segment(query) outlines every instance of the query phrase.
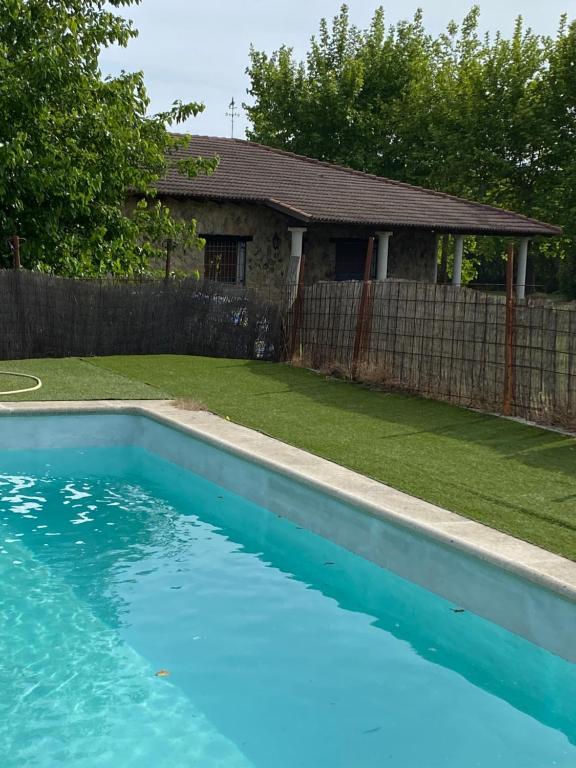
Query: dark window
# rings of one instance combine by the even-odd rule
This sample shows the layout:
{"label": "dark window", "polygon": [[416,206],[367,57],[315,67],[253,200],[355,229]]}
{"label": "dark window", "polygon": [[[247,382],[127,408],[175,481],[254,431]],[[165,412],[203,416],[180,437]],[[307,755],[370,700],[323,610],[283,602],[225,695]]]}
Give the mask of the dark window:
{"label": "dark window", "polygon": [[246,238],[205,236],[206,242],[204,257],[205,279],[227,283],[245,284],[246,260]]}
{"label": "dark window", "polygon": [[[368,243],[368,239],[338,239],[336,242],[335,281],[358,280],[363,280]],[[375,279],[377,262],[376,258],[377,251],[375,246],[373,253],[372,260],[371,279]]]}

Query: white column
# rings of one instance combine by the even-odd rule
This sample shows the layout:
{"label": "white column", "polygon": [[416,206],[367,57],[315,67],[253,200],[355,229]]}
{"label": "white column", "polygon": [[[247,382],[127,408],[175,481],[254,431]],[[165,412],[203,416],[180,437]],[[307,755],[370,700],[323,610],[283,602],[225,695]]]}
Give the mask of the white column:
{"label": "white column", "polygon": [[376,236],[378,237],[378,246],[376,280],[386,280],[388,273],[389,240],[393,233],[391,232],[376,232]]}
{"label": "white column", "polygon": [[518,262],[516,280],[516,294],[518,299],[524,299],[525,297],[527,263],[529,238],[522,238],[520,241],[518,251]]}
{"label": "white column", "polygon": [[464,241],[464,235],[454,235],[455,244],[453,273],[453,277],[452,282],[454,286],[461,286],[462,274],[463,253]]}
{"label": "white column", "polygon": [[288,269],[288,283],[294,285],[298,282],[303,248],[303,236],[306,231],[306,228],[294,227],[289,227],[288,230],[291,234],[291,252],[290,261]]}

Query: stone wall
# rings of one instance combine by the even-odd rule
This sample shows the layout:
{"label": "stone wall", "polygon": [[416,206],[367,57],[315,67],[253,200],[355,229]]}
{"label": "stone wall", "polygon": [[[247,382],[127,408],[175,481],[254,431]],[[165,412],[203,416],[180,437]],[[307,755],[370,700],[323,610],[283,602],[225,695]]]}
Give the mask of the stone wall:
{"label": "stone wall", "polygon": [[[398,230],[390,237],[388,272],[389,277],[425,282],[434,282],[436,274],[436,236],[432,232],[408,230]],[[306,237],[306,252],[309,257],[306,263],[306,283],[311,284],[320,280],[330,280],[334,278],[336,251],[336,238],[367,238],[374,234],[374,230],[363,227],[349,227],[337,225],[314,225],[309,227]]]}
{"label": "stone wall", "polygon": [[423,282],[435,282],[436,276],[436,255],[437,251],[436,236],[433,232],[410,230],[397,230],[390,239],[389,252],[389,266],[388,273],[390,277]]}
{"label": "stone wall", "polygon": [[305,241],[306,263],[305,280],[308,285],[323,280],[334,280],[336,248],[334,238],[363,237],[364,233],[356,228],[344,227],[333,225],[313,225],[308,228]]}
{"label": "stone wall", "polygon": [[[162,201],[168,206],[176,217],[197,219],[197,232],[202,235],[218,235],[241,236],[253,239],[247,241],[246,264],[246,286],[260,288],[264,292],[269,292],[272,298],[276,298],[282,291],[285,284],[291,245],[291,238],[288,228],[290,224],[288,217],[265,206],[251,203],[220,202],[173,198],[166,198]],[[173,256],[173,269],[189,273],[197,271],[204,276],[204,256],[202,251],[190,250],[186,252],[175,252]],[[275,235],[278,236],[279,247],[274,249],[273,244]]]}
{"label": "stone wall", "polygon": [[[252,239],[247,242],[246,266],[246,286],[260,289],[275,300],[282,295],[286,283],[291,245],[290,226],[304,225],[266,206],[247,202],[221,202],[167,197],[162,200],[177,217],[194,218],[198,221],[198,233],[204,235],[219,235],[242,236]],[[389,277],[428,282],[434,281],[436,264],[436,239],[434,233],[399,229],[390,239],[389,262]],[[304,238],[304,251],[306,255],[305,279],[308,284],[334,279],[336,244],[336,238],[367,238],[374,232],[370,228],[327,224],[323,225],[309,225]],[[172,269],[187,274],[197,272],[204,277],[204,254],[200,251],[174,252],[172,260]],[[276,235],[279,245],[276,250],[273,245]],[[157,268],[163,268],[164,264],[157,264]]]}

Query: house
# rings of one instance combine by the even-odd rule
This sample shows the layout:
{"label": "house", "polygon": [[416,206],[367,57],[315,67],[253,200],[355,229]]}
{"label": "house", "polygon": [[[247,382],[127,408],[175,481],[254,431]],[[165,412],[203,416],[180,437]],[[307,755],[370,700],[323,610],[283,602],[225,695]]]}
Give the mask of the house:
{"label": "house", "polygon": [[305,253],[304,281],[362,279],[369,236],[376,237],[372,278],[381,280],[390,277],[432,282],[436,280],[437,236],[447,232],[455,237],[454,283],[460,285],[464,235],[514,236],[520,240],[517,281],[523,293],[529,238],[561,234],[561,229],[511,212],[241,140],[194,136],[188,148],[177,150],[176,157],[217,155],[221,160],[214,175],[189,179],[172,168],[157,187],[160,198],[179,216],[195,218],[206,245],[203,253],[181,254],[175,266],[200,272],[205,278],[278,291],[298,278],[301,256]]}

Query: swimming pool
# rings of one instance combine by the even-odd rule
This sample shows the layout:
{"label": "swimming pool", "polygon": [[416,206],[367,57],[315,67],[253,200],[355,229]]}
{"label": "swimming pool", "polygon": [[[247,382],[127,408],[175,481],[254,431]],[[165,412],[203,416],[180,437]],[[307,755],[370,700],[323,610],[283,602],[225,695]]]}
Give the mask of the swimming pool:
{"label": "swimming pool", "polygon": [[[133,416],[7,416],[0,419],[0,678],[0,753],[2,766],[116,766],[252,768],[424,768],[573,766],[576,761],[576,666],[569,661],[388,570],[309,530],[308,515],[330,518],[341,539],[353,525],[362,536],[367,524],[362,513],[307,487],[285,489],[288,479],[163,425]],[[516,576],[488,572],[493,566],[469,562],[475,581],[499,580],[503,602]],[[256,483],[274,511],[237,490]],[[543,594],[533,592],[531,621],[536,625]],[[411,551],[397,539],[393,545],[408,557]]]}

